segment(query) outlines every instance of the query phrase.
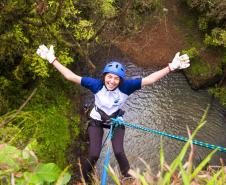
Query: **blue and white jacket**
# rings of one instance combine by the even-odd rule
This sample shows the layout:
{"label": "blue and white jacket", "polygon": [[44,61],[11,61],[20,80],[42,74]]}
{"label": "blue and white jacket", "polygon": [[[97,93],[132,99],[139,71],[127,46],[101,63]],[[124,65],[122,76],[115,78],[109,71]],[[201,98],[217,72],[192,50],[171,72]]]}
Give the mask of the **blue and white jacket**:
{"label": "blue and white jacket", "polygon": [[[102,110],[108,115],[110,115],[117,111],[122,107],[129,95],[130,95],[137,90],[141,89],[141,79],[129,79],[123,80],[123,81],[115,90],[111,91],[107,90],[102,80],[88,77],[82,77],[81,84],[84,87],[90,90],[94,94],[95,98],[95,106]],[[95,108],[93,108],[90,114],[90,117],[96,120],[100,120],[101,122],[101,117],[99,113],[97,112]]]}

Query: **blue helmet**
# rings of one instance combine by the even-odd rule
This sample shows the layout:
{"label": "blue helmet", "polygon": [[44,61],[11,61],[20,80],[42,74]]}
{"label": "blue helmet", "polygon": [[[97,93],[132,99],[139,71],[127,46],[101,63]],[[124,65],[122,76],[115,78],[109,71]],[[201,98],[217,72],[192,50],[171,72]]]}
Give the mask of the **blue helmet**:
{"label": "blue helmet", "polygon": [[125,66],[120,63],[116,61],[113,61],[107,64],[106,65],[104,68],[103,72],[101,73],[103,74],[107,73],[111,73],[116,75],[122,78],[123,79],[124,79],[126,75],[125,73],[126,69]]}

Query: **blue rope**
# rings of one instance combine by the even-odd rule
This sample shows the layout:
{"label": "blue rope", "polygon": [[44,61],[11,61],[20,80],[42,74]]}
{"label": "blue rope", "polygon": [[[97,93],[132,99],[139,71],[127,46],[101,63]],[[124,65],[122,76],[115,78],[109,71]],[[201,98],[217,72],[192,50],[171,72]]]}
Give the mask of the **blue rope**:
{"label": "blue rope", "polygon": [[101,151],[103,149],[108,139],[110,134],[110,129],[106,137],[105,138],[103,144],[102,142]]}
{"label": "blue rope", "polygon": [[[163,132],[155,130],[145,127],[135,124],[122,121],[122,120],[115,118],[111,118],[112,122],[117,125],[122,125],[133,128],[140,130],[142,130],[146,132],[152,133],[164,136],[175,139],[185,142],[187,142],[189,139],[185,137],[177,135],[170,134]],[[219,146],[218,146],[211,144],[196,140],[192,140],[192,143],[199,146],[204,147],[211,149],[216,149],[221,152],[225,152],[226,154],[226,148]]]}
{"label": "blue rope", "polygon": [[[108,144],[107,152],[106,153],[104,162],[104,166],[102,172],[101,181],[101,185],[106,185],[107,183],[107,171],[110,159],[110,145]],[[113,136],[113,125],[112,123],[106,139],[105,140],[103,145],[101,146],[103,147],[107,139],[108,139],[109,142],[112,138]]]}

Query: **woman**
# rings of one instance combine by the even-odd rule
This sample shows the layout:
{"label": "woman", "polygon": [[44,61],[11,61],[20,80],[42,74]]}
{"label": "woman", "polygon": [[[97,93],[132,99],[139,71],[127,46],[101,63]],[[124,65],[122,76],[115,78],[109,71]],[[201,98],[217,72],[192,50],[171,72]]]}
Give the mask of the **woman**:
{"label": "woman", "polygon": [[[57,59],[54,54],[53,46],[51,46],[49,50],[45,45],[40,45],[37,51],[37,54],[44,59],[48,60],[66,79],[71,81],[82,86],[91,90],[95,97],[95,105],[90,114],[90,120],[88,128],[89,142],[89,151],[88,158],[83,167],[83,175],[86,181],[89,179],[90,172],[92,172],[92,169],[99,157],[101,150],[103,134],[103,128],[110,128],[108,121],[112,118],[118,117],[123,115],[123,111],[120,109],[125,102],[129,95],[130,95],[137,90],[141,89],[141,87],[152,84],[176,69],[182,69],[186,68],[190,66],[189,59],[188,55],[179,56],[179,53],[176,54],[172,62],[168,64],[168,66],[143,78],[137,79],[125,79],[126,74],[125,73],[126,69],[122,64],[116,61],[112,61],[106,65],[102,73],[103,75],[103,79],[98,79],[87,77],[82,77],[74,73],[70,70],[61,64]],[[125,133],[125,127],[117,127],[114,132],[114,136],[112,140],[112,145],[114,153],[119,165],[122,175],[126,177],[130,176],[128,172],[130,168],[129,163],[125,154],[123,146],[123,141]]]}

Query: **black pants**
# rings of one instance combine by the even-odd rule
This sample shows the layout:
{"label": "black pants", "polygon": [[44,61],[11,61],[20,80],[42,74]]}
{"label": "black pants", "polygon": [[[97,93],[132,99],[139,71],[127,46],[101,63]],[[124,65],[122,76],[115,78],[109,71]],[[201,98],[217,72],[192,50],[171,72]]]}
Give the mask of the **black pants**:
{"label": "black pants", "polygon": [[[86,181],[88,181],[93,168],[97,161],[100,155],[101,151],[103,135],[104,132],[103,127],[94,124],[90,124],[88,128],[89,142],[89,151],[88,158],[85,162],[83,166],[83,175]],[[130,166],[124,151],[123,144],[124,137],[125,133],[125,128],[123,127],[118,127],[114,129],[114,136],[112,140],[112,145],[114,154],[116,158],[120,168],[120,170],[123,176],[127,176]]]}

